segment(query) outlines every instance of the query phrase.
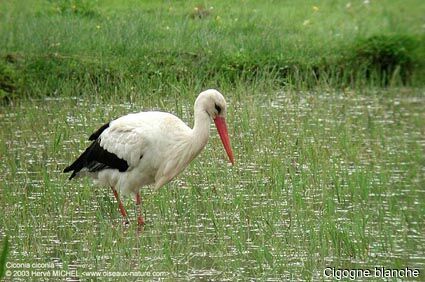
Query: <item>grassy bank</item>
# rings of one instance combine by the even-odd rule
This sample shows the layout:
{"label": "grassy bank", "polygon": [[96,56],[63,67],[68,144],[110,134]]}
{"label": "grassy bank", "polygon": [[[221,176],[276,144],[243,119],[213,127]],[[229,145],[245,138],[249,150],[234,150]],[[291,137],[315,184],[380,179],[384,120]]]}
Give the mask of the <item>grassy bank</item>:
{"label": "grassy bank", "polygon": [[166,94],[176,85],[184,84],[191,88],[215,87],[230,83],[259,84],[303,88],[318,86],[345,87],[395,85],[423,85],[424,69],[424,31],[422,19],[424,1],[321,1],[317,4],[313,1],[241,1],[233,4],[223,1],[206,2],[198,1],[144,3],[139,1],[76,1],[1,1],[0,6],[0,89],[2,96],[47,96],[112,95],[118,93],[122,96],[134,89],[143,92],[154,91]]}

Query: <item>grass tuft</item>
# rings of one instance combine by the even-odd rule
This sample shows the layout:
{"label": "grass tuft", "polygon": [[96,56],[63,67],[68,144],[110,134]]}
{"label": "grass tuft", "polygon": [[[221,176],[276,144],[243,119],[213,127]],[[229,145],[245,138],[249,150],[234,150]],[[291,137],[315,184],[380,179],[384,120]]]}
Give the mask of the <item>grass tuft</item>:
{"label": "grass tuft", "polygon": [[352,63],[360,68],[364,68],[366,75],[365,79],[370,79],[371,73],[375,73],[384,85],[388,85],[397,72],[405,85],[412,79],[412,73],[421,65],[418,65],[417,50],[421,45],[425,44],[425,42],[421,42],[415,37],[404,35],[395,35],[391,36],[383,35],[377,35],[368,38],[359,40],[353,47],[350,55],[352,56]]}
{"label": "grass tuft", "polygon": [[12,98],[19,90],[20,83],[20,79],[14,65],[16,59],[14,55],[8,54],[4,59],[0,59],[0,100],[8,100]]}
{"label": "grass tuft", "polygon": [[1,250],[0,257],[0,279],[4,277],[5,273],[7,258],[9,251],[9,240],[7,236],[6,236],[3,241],[2,252]]}

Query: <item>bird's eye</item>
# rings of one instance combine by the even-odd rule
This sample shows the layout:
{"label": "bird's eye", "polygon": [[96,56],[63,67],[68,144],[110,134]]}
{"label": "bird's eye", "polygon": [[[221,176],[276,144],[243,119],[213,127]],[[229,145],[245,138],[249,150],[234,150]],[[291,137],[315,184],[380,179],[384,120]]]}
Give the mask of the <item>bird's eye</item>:
{"label": "bird's eye", "polygon": [[215,108],[217,111],[219,115],[221,111],[221,107],[216,104],[215,105]]}

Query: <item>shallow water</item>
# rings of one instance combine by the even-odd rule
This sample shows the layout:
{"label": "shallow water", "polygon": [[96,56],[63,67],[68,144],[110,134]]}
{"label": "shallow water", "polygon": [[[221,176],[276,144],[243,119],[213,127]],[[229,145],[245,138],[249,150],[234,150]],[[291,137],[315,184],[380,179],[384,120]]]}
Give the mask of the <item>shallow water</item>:
{"label": "shallow water", "polygon": [[[425,99],[423,95],[387,95],[383,94],[357,95],[353,93],[281,93],[262,99],[250,98],[255,102],[232,101],[229,111],[229,127],[237,162],[237,167],[228,167],[217,137],[213,136],[204,153],[179,177],[156,194],[145,188],[142,193],[147,203],[144,208],[147,225],[139,240],[132,228],[122,230],[115,202],[109,189],[92,187],[89,180],[67,181],[61,170],[89,144],[85,140],[93,130],[108,120],[126,113],[141,110],[136,104],[105,104],[76,98],[35,101],[1,109],[0,116],[2,155],[0,170],[3,217],[0,228],[0,238],[9,235],[13,243],[8,261],[53,262],[58,269],[94,271],[158,271],[158,278],[205,279],[228,281],[239,278],[268,280],[322,278],[323,267],[369,268],[377,266],[425,268],[424,203],[425,169],[423,163],[424,142]],[[181,105],[177,114],[190,121],[192,108],[188,100]],[[172,111],[176,102],[164,100],[165,110]],[[130,216],[135,216],[131,201],[126,201]],[[130,248],[125,252],[118,250],[114,254],[114,246]],[[68,277],[70,281],[78,281],[77,277]]]}

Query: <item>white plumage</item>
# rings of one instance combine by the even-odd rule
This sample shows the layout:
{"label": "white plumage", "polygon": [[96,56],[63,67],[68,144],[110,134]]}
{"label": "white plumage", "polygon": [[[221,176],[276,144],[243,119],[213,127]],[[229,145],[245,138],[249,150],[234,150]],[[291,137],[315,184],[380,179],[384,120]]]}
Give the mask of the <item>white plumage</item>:
{"label": "white plumage", "polygon": [[[231,162],[234,163],[225,121],[226,109],[226,103],[222,94],[215,90],[211,89],[201,93],[196,100],[194,108],[195,121],[193,129],[189,127],[173,114],[155,111],[129,114],[112,121],[101,128],[89,138],[94,141],[75,162],[64,170],[64,172],[74,171],[71,177],[89,175],[98,183],[105,186],[110,186],[120,204],[121,213],[126,217],[126,213],[118,197],[117,190],[122,194],[136,194],[136,204],[140,198],[139,189],[143,186],[153,184],[156,190],[167,183],[183,170],[202,150],[208,141],[211,121],[215,122],[221,139]],[[139,218],[139,224],[143,224],[144,220]]]}
{"label": "white plumage", "polygon": [[[109,169],[101,171],[92,175],[96,179],[103,185],[115,186],[122,194],[136,193],[139,187],[157,182],[160,183],[166,175],[169,181],[179,172],[204,148],[200,146],[192,146],[191,141],[197,137],[192,136],[193,132],[190,128],[179,119],[172,114],[160,112],[142,112],[140,113],[127,115],[111,122],[109,127],[100,136],[100,146],[110,152],[115,154],[120,158],[126,160],[129,165],[129,169],[125,172],[120,172],[115,169]],[[154,188],[160,188],[159,183]]]}

